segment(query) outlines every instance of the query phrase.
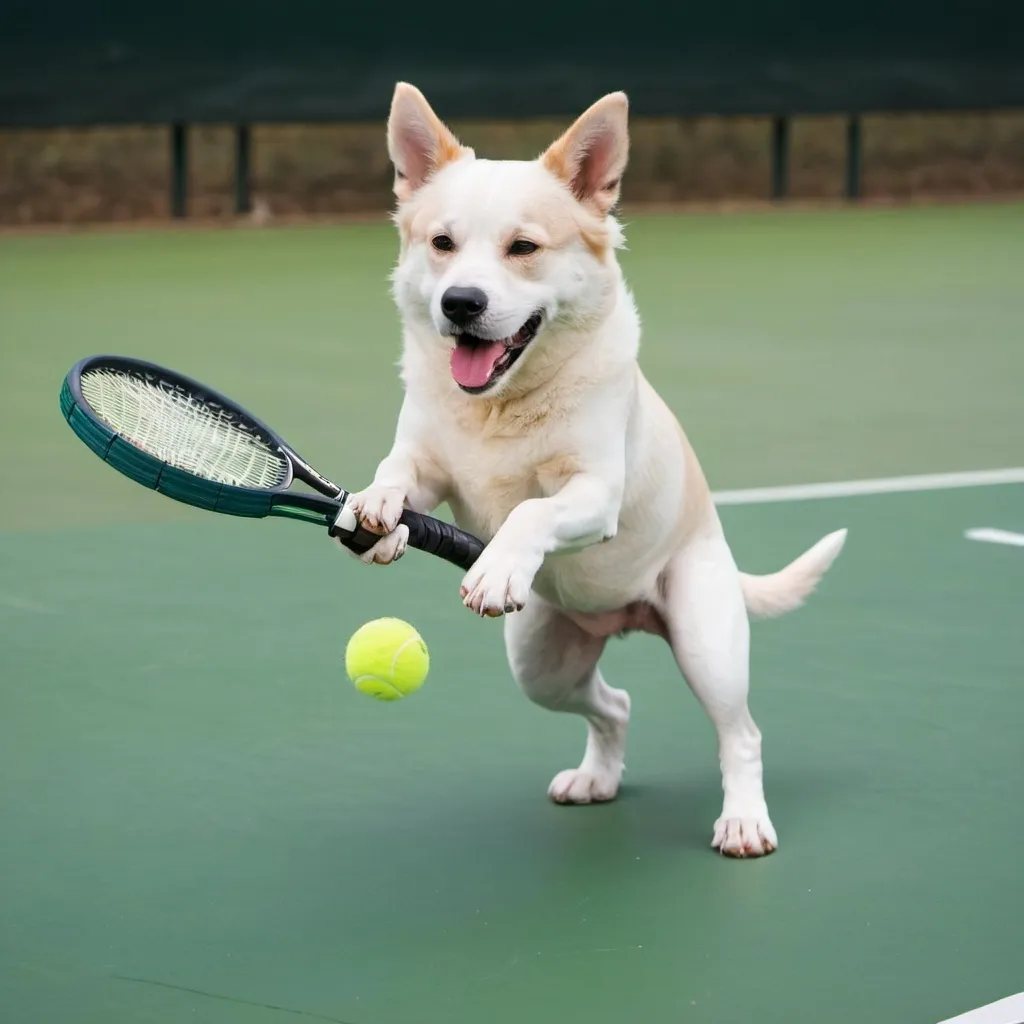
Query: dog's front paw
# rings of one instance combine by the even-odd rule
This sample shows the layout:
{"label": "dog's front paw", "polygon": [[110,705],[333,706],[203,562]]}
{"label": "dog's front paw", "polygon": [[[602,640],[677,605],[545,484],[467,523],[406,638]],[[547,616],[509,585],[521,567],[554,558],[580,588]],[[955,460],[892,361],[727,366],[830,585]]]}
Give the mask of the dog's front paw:
{"label": "dog's front paw", "polygon": [[366,564],[374,564],[387,565],[400,559],[407,549],[409,534],[408,527],[400,523],[397,528],[380,538],[371,548],[362,552],[354,551],[343,544],[340,538],[334,537],[334,541],[347,553]]}
{"label": "dog's front paw", "polygon": [[390,534],[396,527],[403,512],[406,495],[398,488],[371,486],[365,490],[351,495],[346,504],[363,527],[373,533]]}
{"label": "dog's front paw", "polygon": [[464,605],[480,616],[493,617],[520,610],[524,607],[539,565],[532,559],[521,556],[514,552],[504,552],[487,548],[464,578],[460,590]]}
{"label": "dog's front paw", "polygon": [[771,853],[778,848],[778,837],[766,810],[761,814],[753,814],[748,817],[721,817],[716,821],[711,845],[723,855],[738,858],[762,857]]}
{"label": "dog's front paw", "polygon": [[[343,550],[365,563],[386,565],[398,560],[407,549],[409,534],[408,527],[399,523],[404,507],[405,496],[400,489],[372,486],[363,491],[349,496],[345,508],[366,531],[381,536],[371,548],[362,552],[354,551],[335,536],[335,541]],[[355,525],[349,520],[350,527]]]}

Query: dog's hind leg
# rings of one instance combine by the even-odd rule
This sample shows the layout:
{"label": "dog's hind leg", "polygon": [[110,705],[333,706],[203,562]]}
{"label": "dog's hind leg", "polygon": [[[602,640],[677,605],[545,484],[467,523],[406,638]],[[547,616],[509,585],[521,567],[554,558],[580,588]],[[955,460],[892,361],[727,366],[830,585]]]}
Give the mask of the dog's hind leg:
{"label": "dog's hind leg", "polygon": [[703,537],[695,537],[666,567],[663,611],[674,655],[691,688],[711,718],[716,730],[724,793],[723,811],[715,824],[711,845],[723,854],[738,857],[760,856],[771,852],[779,845],[764,797],[762,779],[761,734],[748,709],[749,669],[749,624],[739,574],[727,542],[717,527]]}
{"label": "dog's hind leg", "polygon": [[551,710],[578,714],[587,720],[588,736],[584,757],[579,767],[562,771],[553,778],[548,791],[551,800],[564,804],[584,804],[614,799],[622,776],[626,733],[630,709],[630,698],[625,691],[610,687],[603,679],[597,664],[605,645],[605,638],[592,636],[534,593],[520,612],[505,617],[506,650],[513,675],[520,687],[533,702]]}

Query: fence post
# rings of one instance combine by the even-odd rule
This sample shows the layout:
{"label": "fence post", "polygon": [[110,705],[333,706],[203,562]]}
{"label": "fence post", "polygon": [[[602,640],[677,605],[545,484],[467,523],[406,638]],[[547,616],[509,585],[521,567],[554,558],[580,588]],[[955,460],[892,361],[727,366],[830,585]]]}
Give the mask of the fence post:
{"label": "fence post", "polygon": [[251,130],[249,124],[237,124],[235,128],[235,213],[239,215],[250,213],[252,206],[251,183]]}
{"label": "fence post", "polygon": [[849,117],[847,122],[846,141],[845,191],[847,199],[860,199],[862,191],[862,123],[859,115],[854,114]]}
{"label": "fence post", "polygon": [[773,200],[781,200],[787,197],[788,191],[788,180],[790,137],[790,119],[786,116],[775,116],[772,122],[771,147],[771,195]]}
{"label": "fence post", "polygon": [[188,191],[188,128],[183,122],[176,122],[171,125],[171,213],[174,218],[183,218],[187,216]]}

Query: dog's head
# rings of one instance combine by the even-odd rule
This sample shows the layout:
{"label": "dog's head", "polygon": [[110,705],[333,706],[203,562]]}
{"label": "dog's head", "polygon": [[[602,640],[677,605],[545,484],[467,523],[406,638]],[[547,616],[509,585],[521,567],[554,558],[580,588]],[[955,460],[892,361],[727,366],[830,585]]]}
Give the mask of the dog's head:
{"label": "dog's head", "polygon": [[466,394],[500,396],[530,391],[560,362],[558,347],[597,325],[611,307],[620,276],[613,251],[621,242],[620,228],[610,213],[617,199],[628,152],[628,103],[624,93],[609,94],[592,106],[535,161],[494,161],[477,159],[438,118],[421,92],[401,82],[395,90],[388,126],[388,147],[394,165],[401,252],[394,278],[395,295],[409,335],[434,358],[447,362],[453,380]]}

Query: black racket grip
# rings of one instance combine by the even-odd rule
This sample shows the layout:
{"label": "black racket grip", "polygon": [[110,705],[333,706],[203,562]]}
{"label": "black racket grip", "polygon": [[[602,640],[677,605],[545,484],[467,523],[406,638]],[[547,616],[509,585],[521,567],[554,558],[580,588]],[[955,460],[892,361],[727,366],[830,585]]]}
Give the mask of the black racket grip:
{"label": "black racket grip", "polygon": [[409,529],[409,545],[443,559],[464,570],[470,569],[484,549],[484,544],[477,538],[442,520],[405,509],[400,520]]}
{"label": "black racket grip", "polygon": [[[409,529],[409,545],[449,562],[466,571],[473,565],[484,549],[484,544],[477,538],[444,521],[406,509],[399,520]],[[380,539],[380,535],[367,530],[359,524],[352,534],[333,525],[329,529],[330,535],[336,537],[349,549],[360,554],[372,548]]]}

